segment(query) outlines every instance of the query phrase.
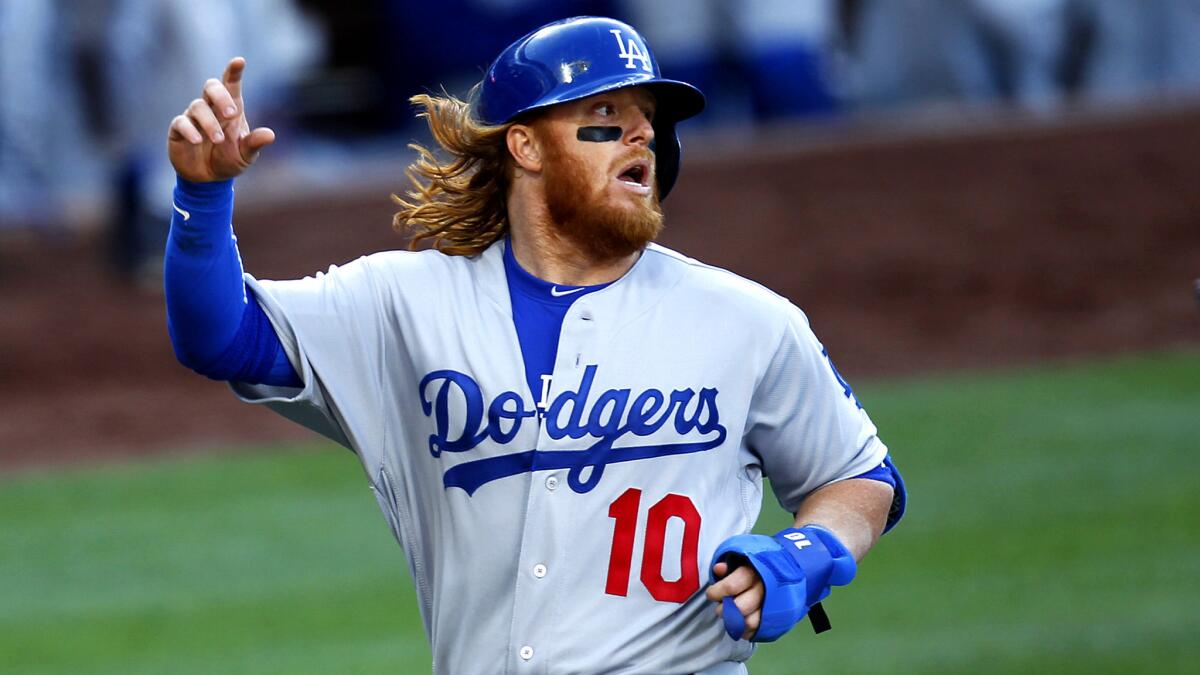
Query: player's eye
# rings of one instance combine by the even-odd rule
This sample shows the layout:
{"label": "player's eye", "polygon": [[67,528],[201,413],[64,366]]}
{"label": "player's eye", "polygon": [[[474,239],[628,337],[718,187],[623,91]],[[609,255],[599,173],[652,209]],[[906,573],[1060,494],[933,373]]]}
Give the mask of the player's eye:
{"label": "player's eye", "polygon": [[616,107],[609,103],[601,103],[596,106],[595,110],[597,114],[603,117],[609,117],[616,114]]}

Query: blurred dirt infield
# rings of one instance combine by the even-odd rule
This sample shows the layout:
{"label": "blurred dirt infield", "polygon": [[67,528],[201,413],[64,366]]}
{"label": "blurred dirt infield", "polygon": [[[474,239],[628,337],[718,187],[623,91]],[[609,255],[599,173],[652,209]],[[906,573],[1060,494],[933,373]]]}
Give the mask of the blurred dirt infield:
{"label": "blurred dirt infield", "polygon": [[[712,141],[702,150],[688,145],[682,180],[669,200],[665,245],[762,282],[799,304],[848,378],[994,365],[1200,342],[1200,312],[1193,297],[1192,280],[1200,275],[1200,108],[1135,117],[1051,125],[997,123],[962,132],[871,133],[852,142],[814,141],[783,129],[759,135],[752,145]],[[162,299],[110,282],[100,263],[101,242],[10,239],[0,251],[0,468],[312,436],[268,411],[238,403],[223,385],[197,377],[174,363],[167,337]],[[285,203],[239,205],[236,226],[246,268],[260,277],[298,277],[371,251],[402,246],[390,229],[391,206],[386,188]]]}

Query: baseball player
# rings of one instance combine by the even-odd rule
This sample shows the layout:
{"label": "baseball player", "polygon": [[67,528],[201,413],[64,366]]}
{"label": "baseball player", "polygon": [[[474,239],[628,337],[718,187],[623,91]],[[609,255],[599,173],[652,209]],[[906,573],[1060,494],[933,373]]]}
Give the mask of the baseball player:
{"label": "baseball player", "polygon": [[[680,170],[676,123],[702,111],[704,96],[689,84],[662,78],[649,47],[631,26],[606,18],[578,17],[549,24],[519,39],[500,54],[468,101],[424,94],[413,98],[440,148],[437,154],[420,147],[394,222],[426,250],[376,253],[301,280],[267,281],[243,273],[232,230],[233,182],[275,138],[271,129],[249,127],[241,91],[245,61],[236,58],[170,126],[168,150],[179,177],[166,259],[166,296],[171,338],[180,362],[209,377],[228,381],[244,401],[261,403],[353,450],[406,557],[438,673],[743,673],[757,642],[776,640],[807,615],[818,630],[827,622],[817,603],[856,575],[856,563],[903,513],[905,489],[874,426],[832,364],[799,308],[759,285],[652,243],[662,226],[661,207]],[[796,524],[773,537],[748,534],[758,517],[764,475]]]}

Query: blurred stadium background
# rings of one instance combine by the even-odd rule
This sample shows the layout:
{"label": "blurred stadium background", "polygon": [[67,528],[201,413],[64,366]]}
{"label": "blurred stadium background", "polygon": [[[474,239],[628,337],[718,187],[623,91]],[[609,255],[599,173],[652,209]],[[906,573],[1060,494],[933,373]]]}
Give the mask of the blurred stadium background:
{"label": "blurred stadium background", "polygon": [[[412,93],[442,87],[463,95],[499,48],[545,20],[603,12],[629,20],[648,36],[667,74],[696,82],[710,95],[710,111],[681,129],[686,163],[669,203],[665,244],[765,283],[800,304],[874,418],[910,484],[908,518],[863,564],[860,579],[828,603],[836,630],[816,638],[803,629],[758,652],[751,672],[1193,672],[1200,659],[1200,447],[1200,290],[1200,3],[1196,0],[578,0],[329,1],[325,0],[0,0],[0,673],[429,672],[429,654],[403,562],[352,457],[176,365],[167,339],[159,275],[173,179],[162,148],[168,121],[236,54],[246,55],[250,122],[275,127],[280,139],[238,185],[236,226],[246,268],[261,277],[298,277],[371,251],[405,246],[390,227],[390,192],[403,190],[408,141],[425,138],[405,101]],[[775,530],[787,519],[768,497],[760,529]]]}

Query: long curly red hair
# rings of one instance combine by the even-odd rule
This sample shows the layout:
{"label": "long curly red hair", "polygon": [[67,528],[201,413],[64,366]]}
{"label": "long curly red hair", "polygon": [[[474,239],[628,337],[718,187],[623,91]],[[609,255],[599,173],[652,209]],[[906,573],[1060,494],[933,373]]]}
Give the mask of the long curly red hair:
{"label": "long curly red hair", "polygon": [[419,108],[418,117],[425,118],[434,139],[446,157],[445,161],[424,146],[413,142],[408,146],[419,155],[405,172],[413,187],[403,195],[392,194],[391,198],[401,209],[393,216],[393,229],[411,236],[410,248],[415,249],[427,244],[446,254],[471,256],[481,252],[509,231],[506,198],[514,167],[506,143],[506,135],[511,124],[495,126],[482,124],[473,116],[470,103],[445,93],[440,96],[423,94],[414,96],[409,100]]}

